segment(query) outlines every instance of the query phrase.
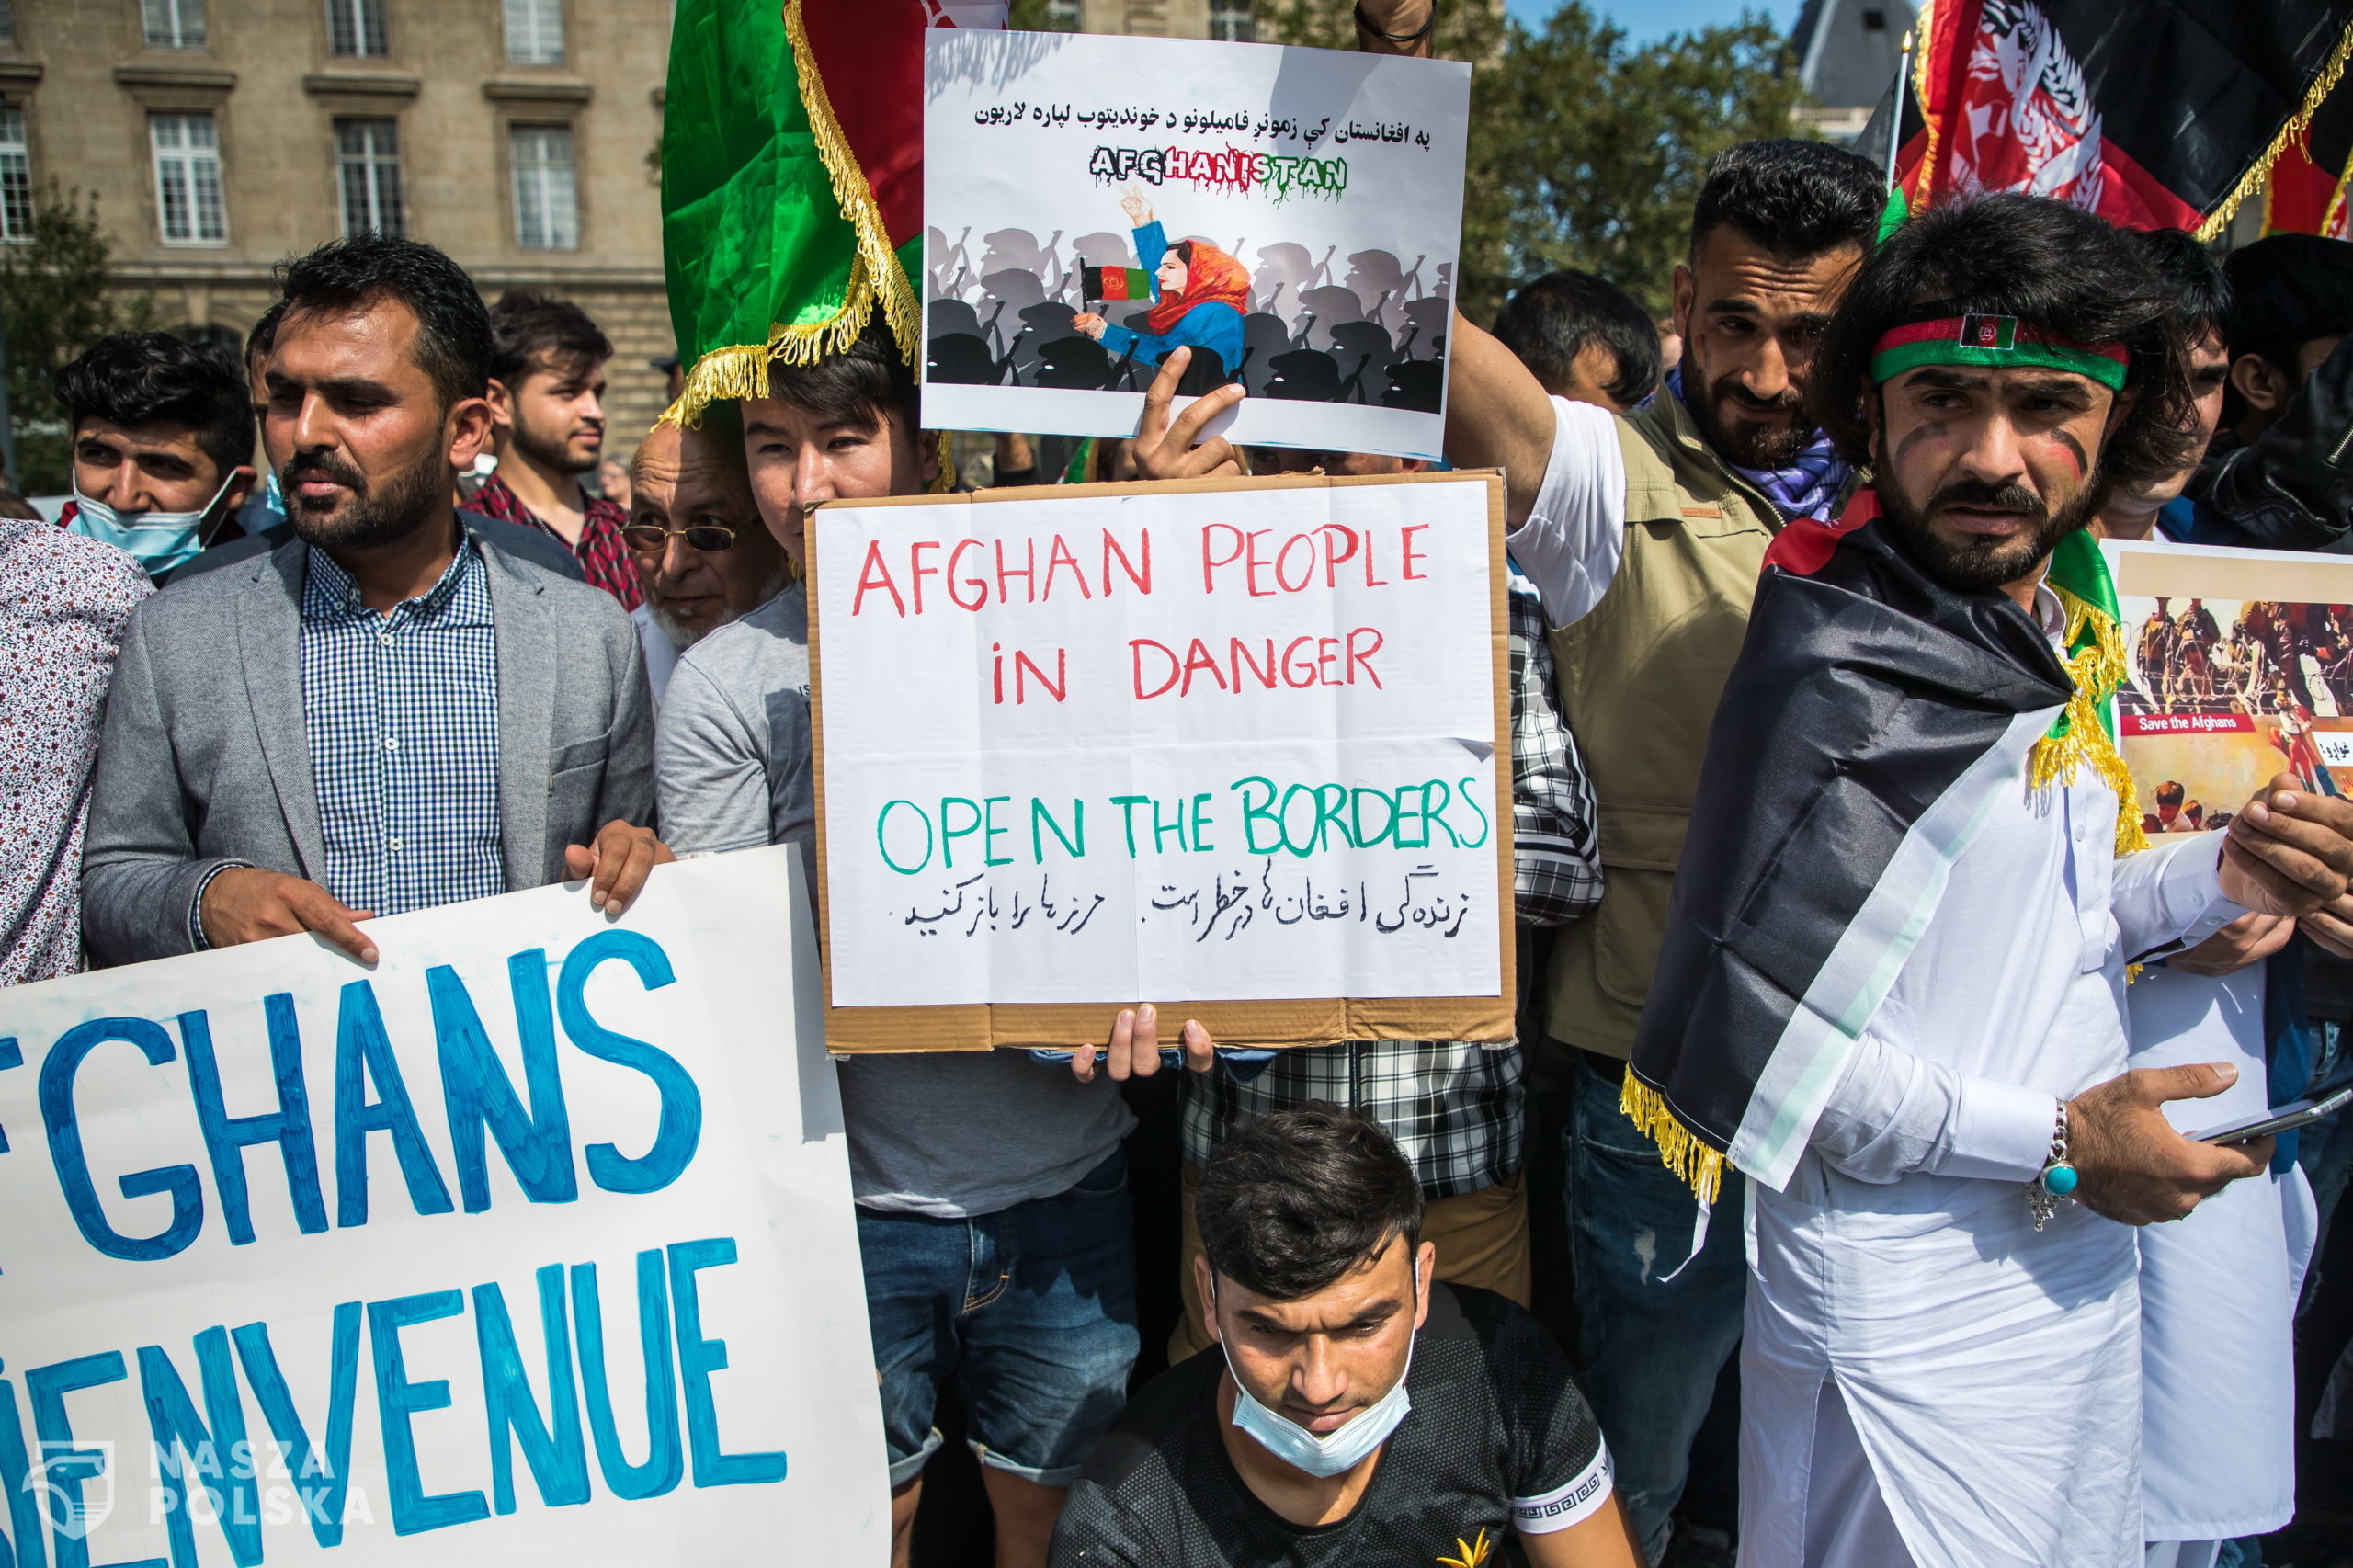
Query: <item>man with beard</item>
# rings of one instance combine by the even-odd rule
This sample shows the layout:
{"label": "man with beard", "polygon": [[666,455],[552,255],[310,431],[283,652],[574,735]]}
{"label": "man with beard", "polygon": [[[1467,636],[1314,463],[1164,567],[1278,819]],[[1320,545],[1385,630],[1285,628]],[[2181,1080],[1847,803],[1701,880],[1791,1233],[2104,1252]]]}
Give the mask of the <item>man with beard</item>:
{"label": "man with beard", "polygon": [[368,963],[377,951],[358,920],[582,877],[597,908],[623,907],[666,850],[644,826],[652,809],[652,713],[636,636],[610,598],[486,543],[453,514],[452,480],[488,438],[489,320],[470,278],[443,254],[416,242],[371,236],[330,244],[287,266],[267,372],[266,446],[287,456],[278,471],[295,538],[271,552],[208,574],[143,604],[129,622],[109,692],[83,869],[84,936],[95,960],[118,964],[309,929]]}
{"label": "man with beard", "polygon": [[[1711,161],[1671,290],[1682,352],[1664,391],[1627,416],[1553,397],[1504,345],[1457,313],[1451,326],[1446,456],[1458,466],[1504,469],[1512,558],[1539,586],[1551,624],[1561,710],[1590,770],[1605,892],[1594,914],[1563,927],[1550,956],[1537,1086],[1573,1088],[1573,1124],[1563,1131],[1581,1374],[1617,1460],[1621,1498],[1650,1561],[1663,1557],[1699,1429],[1740,1332],[1743,1272],[1739,1236],[1727,1225],[1695,1255],[1698,1210],[1620,1105],[1623,1067],[1650,985],[1672,877],[1679,860],[1706,729],[1741,644],[1764,551],[1790,518],[1830,516],[1849,483],[1849,470],[1806,415],[1803,400],[1815,341],[1877,231],[1885,185],[1869,161],[1822,143],[1774,139],[1734,145]],[[1360,47],[1374,52],[1427,53],[1431,0],[1363,0],[1356,12]]]}
{"label": "man with beard", "polygon": [[1823,336],[1812,394],[1820,423],[1873,478],[1833,524],[1795,524],[1777,539],[1714,725],[1626,1096],[1664,1153],[1704,1197],[1727,1165],[1747,1173],[1752,1271],[1743,1354],[1742,1561],[1779,1565],[2134,1565],[2142,1559],[2136,1225],[2180,1218],[2231,1182],[2262,1174],[2271,1144],[2209,1145],[2175,1131],[2165,1102],[2221,1095],[2238,1075],[2227,1062],[2126,1071],[2125,972],[2252,913],[2297,916],[2339,895],[2353,868],[2353,808],[2277,778],[2221,832],[2149,846],[2109,727],[2124,666],[2113,588],[2085,526],[2117,488],[2143,484],[2192,457],[2188,361],[2172,297],[2130,241],[2095,216],[2051,199],[2002,195],[1918,217],[1872,254]]}
{"label": "man with beard", "polygon": [[654,699],[660,703],[679,654],[710,631],[767,603],[791,583],[790,562],[759,516],[749,487],[735,403],[714,403],[698,429],[661,422],[649,433],[631,462],[631,520],[623,532],[646,597],[630,618],[638,630]]}
{"label": "man with beard", "polygon": [[618,502],[588,494],[579,477],[597,469],[605,447],[604,365],[613,352],[609,340],[577,305],[530,291],[510,289],[490,313],[494,343],[489,400],[498,468],[477,487],[470,504],[491,517],[536,528],[559,540],[577,555],[586,580],[633,610],[642,603],[642,588],[622,537],[628,513]]}

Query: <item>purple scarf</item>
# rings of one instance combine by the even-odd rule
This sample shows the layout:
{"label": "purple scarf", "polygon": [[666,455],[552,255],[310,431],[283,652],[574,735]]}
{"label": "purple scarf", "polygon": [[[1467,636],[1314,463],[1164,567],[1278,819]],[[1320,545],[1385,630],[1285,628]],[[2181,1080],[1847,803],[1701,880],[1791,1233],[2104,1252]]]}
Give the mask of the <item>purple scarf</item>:
{"label": "purple scarf", "polygon": [[[1829,437],[1817,432],[1813,440],[1798,453],[1791,466],[1769,471],[1744,468],[1717,454],[1733,472],[1760,491],[1783,515],[1784,521],[1799,517],[1825,518],[1852,473],[1851,466],[1838,456]],[[1667,372],[1665,388],[1680,400],[1683,395],[1679,364]]]}

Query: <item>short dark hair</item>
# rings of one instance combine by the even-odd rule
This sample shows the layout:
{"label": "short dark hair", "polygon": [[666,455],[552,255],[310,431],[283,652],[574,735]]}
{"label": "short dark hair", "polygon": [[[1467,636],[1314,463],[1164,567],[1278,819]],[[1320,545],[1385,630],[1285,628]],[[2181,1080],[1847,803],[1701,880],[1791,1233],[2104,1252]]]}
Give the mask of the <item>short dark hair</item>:
{"label": "short dark hair", "polygon": [[1364,1112],[1317,1100],[1258,1117],[1231,1135],[1203,1171],[1194,1207],[1204,1252],[1214,1272],[1270,1301],[1291,1301],[1322,1290],[1397,1236],[1419,1244],[1424,1199],[1413,1169],[1381,1125]]}
{"label": "short dark hair", "polygon": [[277,330],[285,310],[284,301],[278,301],[271,304],[262,312],[247,334],[244,345],[244,356],[248,363],[258,355],[267,353],[273,346]]}
{"label": "short dark hair", "polygon": [[122,333],[99,340],[80,357],[54,372],[51,382],[74,426],[95,416],[126,427],[168,423],[189,427],[200,449],[222,474],[254,458],[255,426],[249,382],[244,367],[223,345],[193,345],[163,332]]}
{"label": "short dark hair", "polygon": [[489,311],[494,348],[489,375],[510,388],[536,369],[564,369],[602,364],[615,352],[610,340],[578,304],[524,289],[509,289]]}
{"label": "short dark hair", "polygon": [[1809,380],[1813,416],[1851,462],[1872,461],[1868,405],[1879,392],[1870,369],[1875,346],[1887,330],[1915,323],[1971,314],[2005,316],[2078,344],[2121,342],[2131,355],[2124,390],[2134,397],[2099,456],[2100,494],[2173,473],[2194,455],[2194,437],[2185,428],[2192,399],[2175,298],[2130,238],[2101,218],[2057,199],[2008,193],[1928,210],[1905,223],[1870,255],[1824,331]]}
{"label": "short dark hair", "polygon": [[2280,233],[2234,251],[2222,267],[2232,293],[2227,333],[2231,356],[2258,355],[2292,381],[2297,379],[2300,349],[2312,339],[2353,333],[2353,244],[2308,234]]}
{"label": "short dark hair", "polygon": [[2126,230],[2126,234],[2173,296],[2186,341],[2192,342],[2210,332],[2227,337],[2233,294],[2225,275],[2208,247],[2188,233],[2176,228],[2146,231]]}
{"label": "short dark hair", "polygon": [[1729,224],[1765,250],[1784,257],[1814,256],[1846,246],[1870,248],[1888,199],[1884,175],[1870,160],[1826,143],[1785,137],[1736,143],[1711,158],[1693,211],[1688,249],[1695,258],[1704,239],[1717,228]]}
{"label": "short dark hair", "polygon": [[802,366],[775,361],[768,366],[770,397],[817,417],[850,424],[883,425],[885,414],[896,413],[911,437],[921,428],[919,392],[913,371],[899,350],[895,336],[880,311],[847,348]]}
{"label": "short dark hair", "polygon": [[463,399],[486,395],[493,344],[488,312],[469,276],[444,252],[421,241],[369,233],[329,242],[278,269],[280,312],[270,339],[286,316],[307,312],[347,313],[388,299],[406,306],[421,325],[415,345],[415,360],[434,383],[445,408]]}
{"label": "short dark hair", "polygon": [[1556,392],[1572,379],[1576,359],[1587,346],[1597,343],[1612,354],[1617,370],[1606,389],[1620,404],[1632,405],[1649,395],[1660,381],[1662,363],[1656,325],[1633,300],[1613,283],[1595,274],[1565,269],[1548,273],[1514,292],[1495,319],[1492,333],[1532,371],[1548,391]]}

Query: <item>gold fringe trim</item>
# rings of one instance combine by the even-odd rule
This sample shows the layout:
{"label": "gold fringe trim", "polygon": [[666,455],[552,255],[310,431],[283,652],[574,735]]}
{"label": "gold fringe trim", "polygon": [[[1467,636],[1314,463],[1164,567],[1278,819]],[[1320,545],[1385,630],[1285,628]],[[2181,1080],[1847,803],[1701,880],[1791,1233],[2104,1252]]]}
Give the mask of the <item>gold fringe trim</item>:
{"label": "gold fringe trim", "polygon": [[2148,848],[2133,779],[2101,720],[2100,708],[2126,680],[2127,669],[2121,634],[2114,619],[2074,594],[2054,587],[2067,616],[2063,642],[2071,646],[2088,630],[2093,641],[2065,662],[2075,689],[2063,714],[2063,733],[2048,734],[2036,743],[2029,759],[2028,782],[2035,790],[2075,781],[2086,766],[2114,790],[2120,802],[2114,849],[2120,858]]}
{"label": "gold fringe trim", "polygon": [[2341,177],[2337,183],[2330,202],[2325,211],[2319,232],[2324,237],[2330,236],[2337,226],[2346,206],[2348,184],[2353,184],[2353,167],[2349,167],[2346,177]]}
{"label": "gold fringe trim", "polygon": [[920,369],[920,307],[895,255],[871,187],[831,108],[826,87],[807,38],[801,0],[787,0],[783,17],[798,74],[803,109],[843,216],[851,223],[858,240],[841,307],[825,322],[771,325],[766,345],[733,345],[709,350],[697,360],[679,398],[662,416],[661,421],[693,427],[710,402],[769,396],[768,365],[776,362],[802,367],[847,349],[859,337],[879,303],[910,369]]}
{"label": "gold fringe trim", "polygon": [[2297,112],[2290,116],[2264,153],[2252,165],[2231,192],[2195,231],[2195,238],[2208,242],[2219,235],[2240,206],[2268,176],[2272,168],[2292,140],[2306,130],[2313,117],[2344,74],[2353,53],[2353,23],[2348,23]]}
{"label": "gold fringe trim", "polygon": [[1622,1079],[1620,1108],[1658,1147],[1663,1164],[1688,1184],[1699,1200],[1712,1205],[1719,1196],[1723,1171],[1731,1165],[1727,1157],[1695,1135],[1677,1119],[1660,1095],[1636,1078],[1629,1067]]}
{"label": "gold fringe trim", "polygon": [[[1916,170],[1917,209],[1924,211],[1928,208],[1939,138],[1937,116],[1930,111],[1929,74],[1930,45],[1936,25],[1935,13],[1939,0],[1924,0],[1913,23],[1921,42],[1913,66],[1914,90],[1924,121],[1924,153]],[[1890,136],[1900,147],[1903,106],[1897,103]]]}

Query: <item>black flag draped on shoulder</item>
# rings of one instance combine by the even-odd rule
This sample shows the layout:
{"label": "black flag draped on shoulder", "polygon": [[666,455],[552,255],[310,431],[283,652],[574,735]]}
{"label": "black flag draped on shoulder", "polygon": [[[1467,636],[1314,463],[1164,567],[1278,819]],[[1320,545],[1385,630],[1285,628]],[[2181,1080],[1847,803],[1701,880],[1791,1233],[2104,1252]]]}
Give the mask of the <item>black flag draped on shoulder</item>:
{"label": "black flag draped on shoulder", "polygon": [[2104,567],[2087,539],[2063,548],[2075,585],[2054,560],[2052,580],[2069,616],[2066,661],[2016,602],[1998,593],[1958,594],[1937,584],[1894,546],[1867,490],[1836,525],[1791,525],[1769,553],[1744,646],[1712,724],[1660,957],[1626,1079],[1623,1106],[1703,1199],[1711,1200],[1725,1161],[1777,1190],[1786,1185],[1857,1041],[1937,908],[1950,870],[1998,795],[2093,767],[2111,780],[2122,773],[2098,712],[2122,670]]}

